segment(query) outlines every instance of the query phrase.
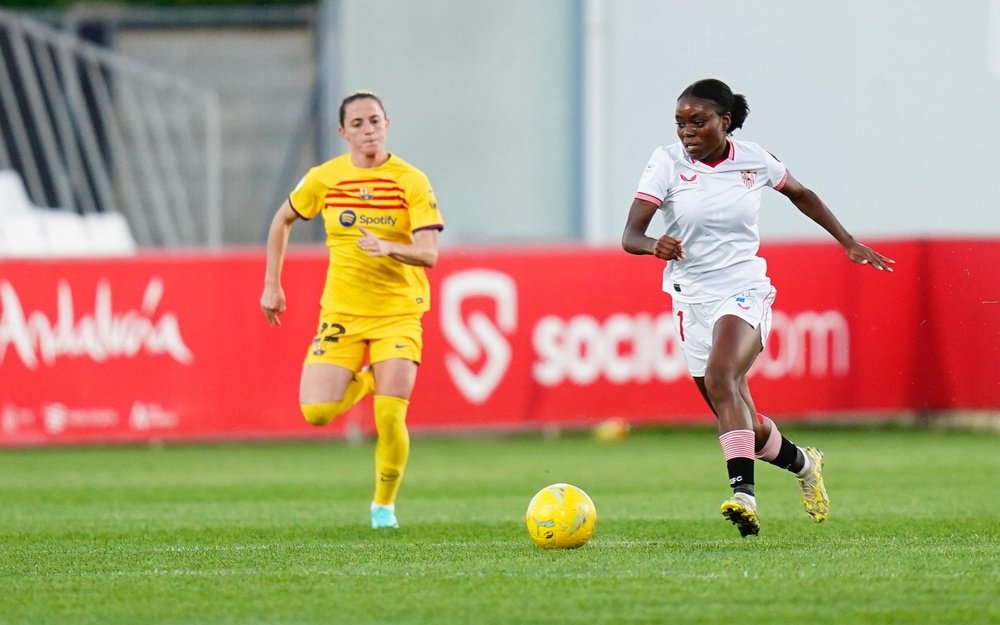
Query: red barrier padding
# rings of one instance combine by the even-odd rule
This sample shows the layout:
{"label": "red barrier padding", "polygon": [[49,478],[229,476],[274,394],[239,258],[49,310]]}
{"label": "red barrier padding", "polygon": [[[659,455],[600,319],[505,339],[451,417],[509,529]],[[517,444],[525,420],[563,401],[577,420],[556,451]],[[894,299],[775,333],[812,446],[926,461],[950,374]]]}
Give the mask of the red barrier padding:
{"label": "red barrier padding", "polygon": [[[314,328],[326,262],[324,249],[291,252],[285,264],[284,284],[290,305],[279,328],[268,327],[258,305],[264,270],[263,251],[216,254],[162,254],[95,261],[0,261],[0,445],[340,435],[354,423],[370,431],[370,399],[328,428],[311,428],[298,415],[297,394],[300,365]],[[433,308],[425,317],[425,352],[408,420],[413,431],[442,428],[536,428],[552,424],[580,425],[615,416],[651,423],[711,422],[711,416],[689,379],[670,315],[670,299],[659,291],[661,263],[650,257],[633,257],[612,248],[502,249],[443,248],[441,263],[431,271]],[[768,244],[761,248],[777,291],[772,339],[753,371],[751,386],[760,411],[784,418],[904,411],[1000,408],[1000,241],[881,241],[876,248],[899,261],[891,274],[851,264],[834,243]]]}

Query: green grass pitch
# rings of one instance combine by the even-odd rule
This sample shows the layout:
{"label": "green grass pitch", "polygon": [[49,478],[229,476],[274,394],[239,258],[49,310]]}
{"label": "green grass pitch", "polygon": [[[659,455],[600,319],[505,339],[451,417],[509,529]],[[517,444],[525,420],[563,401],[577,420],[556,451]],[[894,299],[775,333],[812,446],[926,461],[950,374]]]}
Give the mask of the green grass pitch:
{"label": "green grass pitch", "polygon": [[[744,539],[717,512],[729,489],[716,437],[710,429],[639,431],[622,443],[599,443],[581,434],[547,440],[532,436],[485,438],[416,438],[398,509],[401,530],[374,532],[367,527],[373,473],[372,446],[333,442],[16,450],[0,451],[0,623],[145,624],[529,624],[576,623],[913,624],[1000,623],[1000,439],[995,435],[921,430],[787,427],[791,439],[823,448],[833,512],[829,521],[816,526],[805,516],[792,475],[758,463],[757,489],[762,527],[760,537]],[[588,491],[599,510],[596,538],[578,551],[547,551],[535,547],[525,532],[523,517],[528,500],[541,486],[560,481],[572,482]]]}

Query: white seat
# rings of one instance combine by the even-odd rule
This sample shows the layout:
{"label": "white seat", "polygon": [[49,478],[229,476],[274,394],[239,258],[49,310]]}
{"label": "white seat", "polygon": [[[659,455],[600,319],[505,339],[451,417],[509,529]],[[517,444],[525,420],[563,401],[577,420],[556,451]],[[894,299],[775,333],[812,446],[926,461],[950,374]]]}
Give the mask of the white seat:
{"label": "white seat", "polygon": [[14,212],[0,216],[0,257],[44,257],[49,255],[45,232],[41,220],[34,210],[22,212]]}
{"label": "white seat", "polygon": [[95,213],[82,216],[69,210],[39,208],[32,205],[19,174],[12,170],[0,170],[0,257],[52,257],[110,255],[127,255],[136,253],[138,246],[123,215],[119,213]]}
{"label": "white seat", "polygon": [[39,216],[45,236],[47,255],[51,257],[84,256],[93,254],[89,233],[82,216],[74,212],[61,210],[37,209],[35,211]]}
{"label": "white seat", "polygon": [[138,247],[125,218],[122,213],[92,213],[84,215],[83,219],[90,245],[93,254],[104,255],[130,255],[135,253]]}
{"label": "white seat", "polygon": [[15,213],[24,213],[32,210],[32,205],[20,175],[16,171],[10,170],[0,170],[0,215],[5,215]]}

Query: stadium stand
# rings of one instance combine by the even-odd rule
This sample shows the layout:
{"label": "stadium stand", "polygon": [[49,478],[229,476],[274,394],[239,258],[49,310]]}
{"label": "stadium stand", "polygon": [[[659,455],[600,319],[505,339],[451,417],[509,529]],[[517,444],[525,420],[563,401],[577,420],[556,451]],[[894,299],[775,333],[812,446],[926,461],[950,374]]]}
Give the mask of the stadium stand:
{"label": "stadium stand", "polygon": [[72,211],[37,207],[32,205],[19,174],[11,170],[0,170],[0,257],[49,257],[126,255],[136,252],[137,245],[125,219],[120,213],[92,213],[81,215]]}
{"label": "stadium stand", "polygon": [[215,93],[149,67],[25,15],[0,10],[0,171],[7,170],[0,186],[0,213],[17,215],[0,223],[0,255],[37,257],[124,254],[141,247],[221,245],[219,107]]}

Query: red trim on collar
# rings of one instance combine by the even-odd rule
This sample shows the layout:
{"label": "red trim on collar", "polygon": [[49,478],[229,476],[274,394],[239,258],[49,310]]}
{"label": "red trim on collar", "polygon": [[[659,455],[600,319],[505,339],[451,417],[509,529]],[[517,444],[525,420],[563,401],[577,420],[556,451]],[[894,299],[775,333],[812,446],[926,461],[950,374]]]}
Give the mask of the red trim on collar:
{"label": "red trim on collar", "polygon": [[735,156],[735,147],[732,141],[726,139],[729,146],[729,150],[727,155],[720,159],[715,161],[710,162],[706,161],[700,161],[705,165],[714,168],[721,163],[727,160],[733,160]]}

